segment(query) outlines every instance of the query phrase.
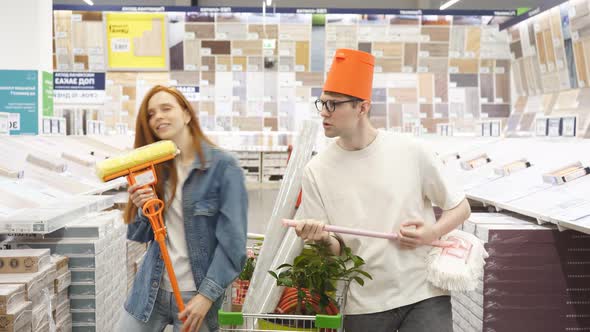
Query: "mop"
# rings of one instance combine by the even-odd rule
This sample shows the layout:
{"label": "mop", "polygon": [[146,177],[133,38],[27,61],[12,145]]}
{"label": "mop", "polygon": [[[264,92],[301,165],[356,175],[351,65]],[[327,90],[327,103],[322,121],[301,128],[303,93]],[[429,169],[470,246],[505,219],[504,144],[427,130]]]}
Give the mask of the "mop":
{"label": "mop", "polygon": [[[476,289],[478,281],[483,275],[483,267],[488,256],[482,241],[473,235],[463,231],[458,230],[455,230],[445,235],[440,239],[429,244],[432,248],[427,257],[427,280],[433,285],[442,289],[461,292],[472,291]],[[331,225],[325,225],[323,230],[330,232],[347,234],[393,240],[397,240],[400,236],[396,233],[386,233],[355,229]],[[295,227],[301,221],[285,219],[283,225],[289,227]]]}
{"label": "mop", "polygon": [[[129,184],[132,185],[136,184],[143,188],[151,187],[154,193],[157,180],[155,165],[173,159],[179,152],[174,142],[167,140],[163,140],[136,149],[126,154],[102,161],[96,165],[96,170],[97,174],[102,181],[109,181],[126,175]],[[142,210],[144,214],[149,220],[154,233],[154,237],[160,248],[162,258],[169,277],[179,311],[181,313],[184,309],[184,304],[179,289],[177,280],[171,262],[165,241],[166,241],[166,231],[162,216],[164,205],[163,201],[156,197],[149,200],[143,205]]]}

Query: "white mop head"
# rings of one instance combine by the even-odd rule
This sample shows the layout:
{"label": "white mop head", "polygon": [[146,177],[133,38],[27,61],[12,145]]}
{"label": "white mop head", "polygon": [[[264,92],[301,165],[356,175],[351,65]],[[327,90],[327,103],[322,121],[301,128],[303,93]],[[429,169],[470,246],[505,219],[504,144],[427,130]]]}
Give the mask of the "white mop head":
{"label": "white mop head", "polygon": [[481,240],[472,234],[457,229],[442,237],[441,241],[451,241],[455,243],[455,246],[447,248],[433,247],[427,258],[428,267],[427,276],[427,280],[435,286],[445,290],[465,292],[475,290],[479,280],[483,275],[485,260],[488,256]]}

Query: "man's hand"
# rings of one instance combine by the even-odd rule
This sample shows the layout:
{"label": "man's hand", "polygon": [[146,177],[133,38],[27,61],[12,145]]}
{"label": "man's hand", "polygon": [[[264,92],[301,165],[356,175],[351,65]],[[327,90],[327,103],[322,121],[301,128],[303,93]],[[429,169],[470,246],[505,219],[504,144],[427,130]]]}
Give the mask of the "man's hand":
{"label": "man's hand", "polygon": [[428,245],[435,241],[439,239],[436,231],[434,225],[426,224],[422,221],[415,220],[417,221],[410,221],[403,223],[400,232],[400,243],[403,248],[413,249],[423,245]]}
{"label": "man's hand", "polygon": [[186,319],[183,324],[182,331],[185,332],[197,332],[200,328],[205,319],[207,313],[211,307],[213,303],[210,299],[200,294],[198,294],[190,300],[186,305],[185,309],[177,315],[180,320]]}
{"label": "man's hand", "polygon": [[330,243],[330,233],[324,230],[325,223],[315,220],[309,219],[307,220],[298,220],[298,224],[295,228],[295,231],[298,236],[305,241],[320,241]]}

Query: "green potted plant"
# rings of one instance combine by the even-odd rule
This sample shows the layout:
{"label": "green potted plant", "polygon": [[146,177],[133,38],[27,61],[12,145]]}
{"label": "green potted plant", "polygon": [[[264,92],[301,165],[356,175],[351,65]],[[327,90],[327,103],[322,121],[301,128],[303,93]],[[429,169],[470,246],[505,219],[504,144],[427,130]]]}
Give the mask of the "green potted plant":
{"label": "green potted plant", "polygon": [[[277,285],[286,287],[275,312],[283,314],[308,315],[321,315],[323,320],[333,318],[336,323],[326,327],[337,328],[341,323],[341,316],[339,312],[339,305],[343,305],[349,282],[355,282],[362,286],[365,278],[372,279],[371,275],[361,269],[365,262],[361,257],[353,255],[351,249],[344,245],[341,256],[333,255],[327,245],[323,243],[307,244],[301,254],[294,259],[293,264],[283,264],[277,268],[277,272],[268,271],[277,281]],[[343,294],[337,294],[337,283],[343,283],[344,287]],[[281,329],[276,326],[267,326],[270,328]]]}

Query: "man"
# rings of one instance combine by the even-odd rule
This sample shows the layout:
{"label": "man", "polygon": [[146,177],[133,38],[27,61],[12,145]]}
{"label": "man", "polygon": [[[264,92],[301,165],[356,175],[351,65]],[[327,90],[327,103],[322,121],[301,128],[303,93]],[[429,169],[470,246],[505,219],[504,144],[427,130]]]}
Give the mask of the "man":
{"label": "man", "polygon": [[[452,317],[449,293],[430,285],[426,279],[426,256],[431,248],[428,244],[454,229],[470,216],[470,208],[463,192],[443,174],[443,165],[434,153],[412,139],[376,130],[369,121],[374,61],[373,55],[355,50],[339,49],[336,54],[321,96],[316,105],[323,119],[323,128],[327,137],[339,138],[310,161],[305,170],[303,180],[303,199],[298,218],[303,220],[296,228],[297,233],[303,240],[324,241],[329,243],[334,254],[340,253],[341,241],[366,261],[364,269],[374,277],[363,286],[352,283],[346,307],[344,325],[346,332],[384,331],[417,332],[452,331]],[[398,241],[346,235],[336,236],[323,230],[324,223],[383,232],[397,232],[400,236]],[[434,220],[433,203],[444,211],[439,220]]]}

